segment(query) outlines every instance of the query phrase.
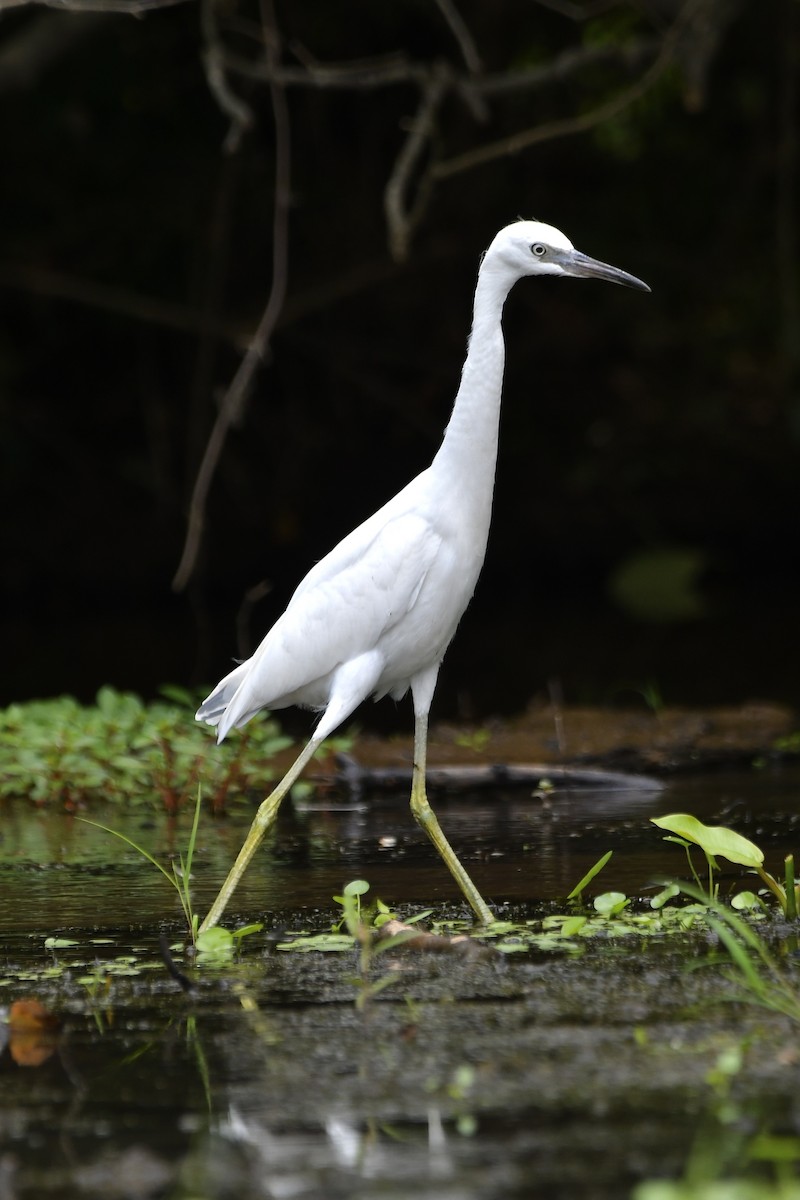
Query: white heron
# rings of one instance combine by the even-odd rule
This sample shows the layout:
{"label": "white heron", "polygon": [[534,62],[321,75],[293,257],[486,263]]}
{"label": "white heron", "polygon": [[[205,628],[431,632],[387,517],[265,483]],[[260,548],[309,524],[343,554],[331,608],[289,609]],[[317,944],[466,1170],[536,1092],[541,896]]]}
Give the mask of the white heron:
{"label": "white heron", "polygon": [[649,287],[631,274],[582,254],[556,227],[522,219],[498,232],[482,259],[475,292],[472,331],[453,410],[440,447],[430,466],[344,539],[309,571],[294,593],[287,608],[254,653],[226,676],[197,710],[197,719],[218,727],[218,742],[261,710],[297,705],[322,712],[315,732],[285,776],[261,804],[241,850],[201,928],[208,929],[218,921],[256,849],[275,820],[282,800],[321,744],[368,696],[400,698],[411,689],[415,720],[411,810],[451,872],[480,922],[490,923],[492,913],[446,839],[427,798],[425,785],[428,716],[441,662],[474,591],[484,559],[490,525],[504,366],[503,307],[512,286],[525,275],[592,277],[649,292]]}

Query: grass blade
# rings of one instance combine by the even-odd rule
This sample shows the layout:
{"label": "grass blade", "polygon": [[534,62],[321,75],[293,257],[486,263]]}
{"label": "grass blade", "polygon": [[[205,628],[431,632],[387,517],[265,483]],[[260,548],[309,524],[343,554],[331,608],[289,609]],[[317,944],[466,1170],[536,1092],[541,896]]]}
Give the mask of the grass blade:
{"label": "grass blade", "polygon": [[76,820],[99,829],[121,840],[142,856],[161,872],[171,885],[180,893],[180,889],[177,881],[173,875],[147,851],[130,838],[116,830],[87,818],[77,817]]}
{"label": "grass blade", "polygon": [[567,900],[580,899],[583,891],[605,866],[612,856],[613,851],[609,850],[593,865],[580,881],[567,896]]}

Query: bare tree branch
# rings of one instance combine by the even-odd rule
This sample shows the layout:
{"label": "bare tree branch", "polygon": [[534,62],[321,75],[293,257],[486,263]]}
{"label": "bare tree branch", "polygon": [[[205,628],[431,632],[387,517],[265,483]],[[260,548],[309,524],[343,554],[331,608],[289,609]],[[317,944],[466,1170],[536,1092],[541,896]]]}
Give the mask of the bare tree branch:
{"label": "bare tree branch", "polygon": [[225,63],[224,49],[217,20],[216,0],[201,0],[201,26],[205,43],[203,58],[208,87],[223,113],[229,118],[231,123],[224,145],[225,153],[234,153],[239,149],[243,135],[254,123],[253,113],[249,106],[233,92],[229,84]]}
{"label": "bare tree branch", "polygon": [[449,77],[453,90],[489,96],[507,91],[541,88],[555,82],[565,81],[591,65],[618,63],[629,69],[656,52],[659,44],[655,38],[640,38],[621,45],[588,45],[566,51],[550,62],[519,70],[465,76],[442,61],[432,64],[412,61],[401,52],[343,63],[319,63],[309,59],[299,66],[281,63],[272,71],[261,61],[251,61],[228,50],[225,54],[226,69],[243,77],[265,81],[274,80],[285,87],[326,88],[348,90],[371,90],[410,83],[423,88],[434,74]]}
{"label": "bare tree branch", "polygon": [[252,61],[227,51],[226,66],[231,71],[235,71],[246,77],[269,82],[273,80],[284,87],[294,86],[367,90],[381,88],[394,84],[424,82],[431,73],[428,64],[418,64],[408,59],[404,54],[396,53],[343,63],[321,64],[307,58],[301,66],[294,66],[281,63],[271,67],[260,60]]}
{"label": "bare tree branch", "polygon": [[583,4],[577,3],[572,0],[537,0],[540,6],[551,10],[576,22],[583,22],[593,18],[616,7],[618,0],[595,0]]}
{"label": "bare tree branch", "polygon": [[447,78],[442,74],[431,76],[422,94],[419,106],[407,138],[398,156],[384,192],[384,208],[388,226],[390,251],[395,261],[402,261],[406,258],[411,236],[425,209],[431,182],[430,172],[423,172],[412,201],[408,201],[414,174],[430,142],[439,108],[447,91]]}
{"label": "bare tree branch", "polygon": [[[422,91],[420,104],[409,135],[396,161],[384,193],[384,208],[387,220],[390,253],[397,262],[405,259],[413,234],[423,215],[434,185],[438,180],[505,154],[513,153],[537,142],[584,131],[625,108],[647,90],[671,61],[675,49],[674,40],[666,39],[658,57],[647,73],[630,88],[590,113],[549,123],[514,135],[501,141],[446,161],[432,164],[418,176],[413,202],[408,200],[414,173],[418,172],[424,155],[432,140],[440,107],[452,83],[453,75],[445,65],[432,73]],[[589,59],[599,59],[589,47],[590,54],[576,53],[565,55],[547,67],[516,73],[512,83],[507,76],[462,80],[459,86],[463,95],[541,86],[545,82],[568,77]],[[701,0],[687,0],[687,6],[699,4]]]}
{"label": "bare tree branch", "polygon": [[[588,46],[568,51],[549,63],[517,71],[480,75],[480,61],[472,38],[451,0],[436,0],[458,43],[469,69],[465,75],[446,62],[416,63],[400,53],[338,64],[320,64],[300,47],[292,47],[303,63],[299,67],[270,61],[255,63],[229,53],[226,58],[226,70],[252,78],[260,78],[285,86],[367,90],[412,83],[420,92],[418,107],[384,190],[384,209],[387,221],[389,249],[395,261],[402,261],[407,255],[412,236],[422,217],[435,182],[460,168],[463,157],[425,169],[422,162],[434,136],[438,114],[448,94],[456,94],[478,120],[486,118],[485,98],[506,92],[532,90],[571,78],[590,65],[621,63],[629,70],[657,52],[657,39],[639,39],[624,46]],[[586,116],[514,136],[522,149],[528,136],[532,142],[579,131]],[[511,138],[497,152],[487,152],[487,159],[514,151]],[[622,95],[621,108],[634,98],[633,90]],[[605,107],[596,119],[601,121],[606,113]],[[618,111],[614,101],[610,112]]]}
{"label": "bare tree branch", "polygon": [[76,13],[83,12],[122,14],[140,17],[151,11],[189,2],[189,0],[0,0],[0,12],[23,7],[31,7],[38,5]]}
{"label": "bare tree branch", "polygon": [[467,70],[472,74],[479,74],[482,69],[482,64],[472,35],[452,0],[436,0],[437,5],[450,28],[461,52]]}
{"label": "bare tree branch", "polygon": [[441,180],[485,164],[498,158],[515,154],[538,143],[584,132],[617,115],[644,95],[673,63],[679,42],[694,12],[699,6],[698,0],[688,0],[662,42],[660,52],[651,66],[633,85],[586,113],[553,121],[521,131],[478,148],[436,163],[430,170],[435,180]]}
{"label": "bare tree branch", "polygon": [[463,82],[461,86],[476,90],[483,96],[488,97],[514,91],[534,90],[556,83],[565,82],[589,67],[619,64],[628,70],[635,69],[644,60],[656,56],[660,43],[656,38],[640,38],[621,45],[590,45],[573,48],[565,51],[549,62],[517,70],[511,70],[484,75],[476,79]]}
{"label": "bare tree branch", "polygon": [[[186,586],[195,568],[203,534],[208,495],[229,431],[239,420],[257,370],[267,356],[270,341],[284,302],[288,275],[288,217],[290,194],[290,125],[284,88],[272,79],[270,87],[275,133],[275,176],[273,194],[273,263],[271,291],[254,337],[222,401],[199,468],[191,497],[186,537],[180,562],[173,581],[173,590],[180,591]],[[278,62],[281,46],[271,0],[262,0],[267,65],[274,69]]]}
{"label": "bare tree branch", "polygon": [[249,338],[245,331],[231,323],[224,323],[192,308],[155,297],[142,295],[125,288],[101,283],[34,266],[20,266],[0,262],[0,287],[80,304],[106,312],[114,312],[139,321],[192,334],[206,334],[222,339],[238,349],[248,345]]}

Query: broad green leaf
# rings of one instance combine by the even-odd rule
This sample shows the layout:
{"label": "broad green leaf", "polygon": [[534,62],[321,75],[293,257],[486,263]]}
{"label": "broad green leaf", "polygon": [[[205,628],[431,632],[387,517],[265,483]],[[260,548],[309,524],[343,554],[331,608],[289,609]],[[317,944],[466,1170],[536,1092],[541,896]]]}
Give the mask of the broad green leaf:
{"label": "broad green leaf", "polygon": [[585,916],[578,915],[567,918],[561,928],[562,936],[567,937],[573,936],[582,930],[587,921]]}
{"label": "broad green leaf", "polygon": [[708,854],[725,858],[729,861],[755,869],[763,864],[764,854],[756,845],[734,831],[721,826],[708,826],[689,814],[678,813],[651,819],[656,826],[678,835],[697,845]]}
{"label": "broad green leaf", "polygon": [[230,946],[233,940],[233,936],[230,931],[220,926],[214,926],[198,934],[197,947],[197,951],[211,951],[223,946]]}
{"label": "broad green leaf", "polygon": [[232,938],[238,941],[247,936],[260,932],[263,928],[263,922],[255,922],[231,931]]}
{"label": "broad green leaf", "polygon": [[366,894],[369,890],[370,884],[366,881],[361,879],[357,879],[350,882],[344,887],[344,896],[360,896]]}
{"label": "broad green leaf", "polygon": [[232,957],[234,946],[233,935],[226,929],[220,926],[214,926],[197,935],[196,946],[198,957],[208,960],[226,960]]}
{"label": "broad green leaf", "polygon": [[354,946],[354,939],[348,934],[324,933],[310,936],[301,936],[290,942],[282,942],[277,944],[277,949],[282,951],[303,952],[319,951],[328,952],[339,952],[351,950]]}
{"label": "broad green leaf", "polygon": [[630,902],[624,893],[612,891],[597,896],[593,902],[593,906],[598,913],[604,916],[614,916],[620,913]]}

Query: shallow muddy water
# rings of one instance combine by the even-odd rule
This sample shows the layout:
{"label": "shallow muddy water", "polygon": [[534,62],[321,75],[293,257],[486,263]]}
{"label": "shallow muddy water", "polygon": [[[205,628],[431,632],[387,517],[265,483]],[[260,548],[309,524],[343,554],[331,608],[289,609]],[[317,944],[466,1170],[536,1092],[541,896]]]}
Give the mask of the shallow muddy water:
{"label": "shallow muddy water", "polygon": [[[692,970],[716,948],[707,927],[668,937],[613,929],[573,946],[518,954],[398,951],[376,956],[369,978],[391,974],[393,983],[358,1011],[359,971],[356,952],[303,954],[279,949],[296,930],[328,930],[338,914],[331,897],[356,876],[402,915],[433,906],[436,916],[465,916],[449,876],[411,820],[404,796],[380,795],[373,802],[319,801],[283,810],[276,834],[262,847],[233,903],[228,925],[262,919],[265,930],[247,939],[236,961],[214,968],[172,951],[193,988],[184,992],[161,962],[158,933],[177,947],[185,937],[179,905],[160,874],[126,845],[66,815],[18,806],[4,808],[0,849],[0,1006],[35,996],[59,1026],[31,1031],[27,1043],[5,1025],[0,1070],[0,1200],[83,1197],[358,1198],[628,1197],[641,1179],[681,1176],[701,1150],[713,1175],[743,1169],[758,1130],[796,1139],[800,1133],[800,1063],[796,1022],[767,1010],[718,1000],[737,991],[720,966]],[[615,853],[590,890],[625,892],[644,908],[659,878],[687,873],[682,849],[666,843],[648,818],[679,810],[732,826],[762,846],[773,873],[800,841],[800,772],[795,768],[685,777],[649,789],[579,789],[538,798],[525,789],[433,798],[444,828],[498,916],[535,922],[564,908],[559,902],[606,849]],[[204,912],[240,843],[252,813],[201,821],[193,878],[196,907]],[[164,862],[185,848],[190,819],[96,810],[87,815],[120,829]],[[792,978],[798,969],[791,931],[771,919],[763,931]],[[742,877],[733,866],[723,869],[723,892]]]}

